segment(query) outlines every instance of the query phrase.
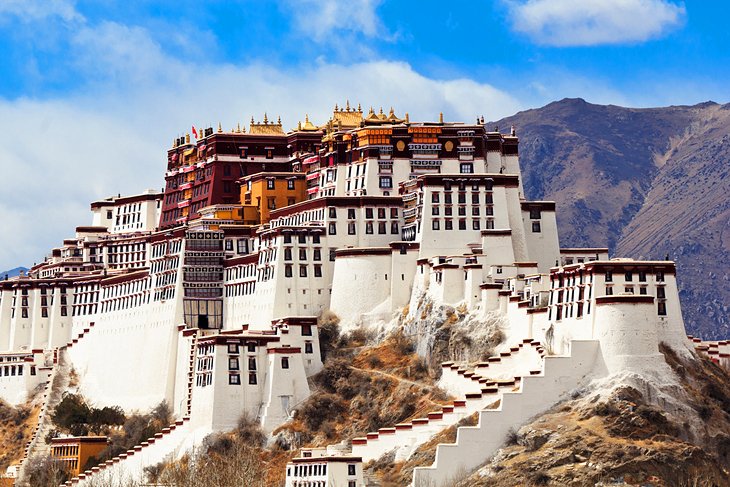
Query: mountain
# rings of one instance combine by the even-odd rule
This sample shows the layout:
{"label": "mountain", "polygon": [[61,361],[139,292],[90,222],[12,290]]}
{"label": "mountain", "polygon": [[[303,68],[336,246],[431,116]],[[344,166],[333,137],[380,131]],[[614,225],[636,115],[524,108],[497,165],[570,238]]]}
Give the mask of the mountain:
{"label": "mountain", "polygon": [[688,332],[706,339],[730,338],[730,322],[727,305],[730,301],[730,112],[730,106],[709,102],[696,105],[641,109],[591,104],[581,99],[563,99],[540,108],[525,111],[493,123],[503,130],[514,125],[520,138],[520,156],[526,195],[529,199],[548,199],[557,201],[561,246],[607,246],[615,256],[649,259],[664,259],[667,255],[678,263],[678,276],[684,317]]}
{"label": "mountain", "polygon": [[7,277],[14,277],[20,274],[20,272],[26,272],[30,269],[28,269],[24,267],[18,267],[5,271],[0,272],[0,279],[4,279],[7,274]]}

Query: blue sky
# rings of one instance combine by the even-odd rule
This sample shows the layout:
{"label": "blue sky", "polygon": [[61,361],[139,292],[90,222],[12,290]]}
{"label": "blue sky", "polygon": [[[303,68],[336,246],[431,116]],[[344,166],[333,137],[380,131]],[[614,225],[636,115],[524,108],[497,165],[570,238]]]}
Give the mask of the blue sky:
{"label": "blue sky", "polygon": [[435,119],[442,110],[448,120],[470,120],[481,115],[492,120],[565,97],[582,97],[592,102],[637,106],[692,104],[708,100],[727,103],[730,65],[730,30],[724,25],[730,6],[722,1],[630,0],[358,1],[314,0],[185,2],[90,0],[0,0],[0,129],[7,139],[0,149],[0,164],[6,177],[0,197],[0,212],[9,231],[0,233],[0,269],[33,264],[78,225],[89,224],[88,202],[117,193],[130,193],[161,186],[166,149],[174,137],[197,125],[247,123],[251,117],[280,116],[289,128],[308,113],[315,122],[323,122],[334,104],[346,101],[410,112],[411,119]]}

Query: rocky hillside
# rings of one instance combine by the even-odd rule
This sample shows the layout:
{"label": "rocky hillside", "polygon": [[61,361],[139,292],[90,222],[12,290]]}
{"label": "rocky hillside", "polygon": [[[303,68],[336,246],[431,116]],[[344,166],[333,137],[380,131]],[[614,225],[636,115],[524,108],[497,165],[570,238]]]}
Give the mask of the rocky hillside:
{"label": "rocky hillside", "polygon": [[565,99],[540,108],[522,112],[494,123],[503,130],[514,124],[520,137],[521,162],[527,198],[557,200],[562,246],[608,246],[614,255],[648,259],[669,257],[678,262],[682,304],[688,332],[709,339],[730,338],[730,321],[727,304],[730,300],[730,176],[730,106],[709,102],[697,105],[646,109],[593,105],[581,99]]}

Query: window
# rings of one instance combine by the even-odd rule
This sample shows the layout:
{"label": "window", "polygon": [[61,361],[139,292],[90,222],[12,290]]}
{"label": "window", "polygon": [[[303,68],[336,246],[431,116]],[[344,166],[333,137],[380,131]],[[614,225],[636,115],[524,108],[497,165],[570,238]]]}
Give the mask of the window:
{"label": "window", "polygon": [[328,207],[328,212],[329,218],[336,218],[337,216],[337,212],[335,207]]}
{"label": "window", "polygon": [[314,353],[313,352],[313,347],[312,342],[305,342],[305,353],[310,354]]}
{"label": "window", "polygon": [[300,265],[299,268],[299,273],[300,277],[307,277],[307,266],[305,265]]}
{"label": "window", "polygon": [[239,350],[238,349],[238,344],[228,344],[228,353],[231,354],[238,354]]}
{"label": "window", "polygon": [[298,243],[302,244],[306,244],[306,234],[299,234],[298,237]]}
{"label": "window", "polygon": [[313,251],[313,260],[316,261],[321,261],[321,249],[317,248],[316,247]]}
{"label": "window", "polygon": [[63,317],[67,316],[67,308],[64,306],[65,307],[61,307],[60,313]]}
{"label": "window", "polygon": [[647,293],[647,288],[642,286],[642,287],[639,288],[639,294],[642,295],[646,295]]}
{"label": "window", "polygon": [[331,235],[336,235],[336,223],[332,222],[330,222],[328,226],[328,234]]}
{"label": "window", "polygon": [[445,219],[445,230],[453,230],[453,221],[450,219]]}
{"label": "window", "polygon": [[667,315],[666,304],[664,301],[659,301],[657,307],[658,305],[658,315],[662,316],[666,316]]}
{"label": "window", "polygon": [[390,211],[390,215],[391,219],[395,219],[398,218],[398,208],[391,208]]}
{"label": "window", "polygon": [[657,287],[656,292],[656,297],[660,299],[662,299],[666,298],[665,289],[662,287]]}
{"label": "window", "polygon": [[247,351],[250,353],[252,353],[256,351],[256,344],[252,342],[247,344]]}
{"label": "window", "polygon": [[472,204],[477,205],[480,203],[479,198],[479,193],[475,193],[472,193]]}
{"label": "window", "polygon": [[272,190],[275,189],[275,180],[273,179],[267,179],[266,184],[267,182],[267,188],[268,190]]}
{"label": "window", "polygon": [[656,281],[659,282],[664,282],[665,278],[664,277],[664,272],[662,271],[658,271],[656,274]]}
{"label": "window", "polygon": [[292,241],[291,234],[285,234],[284,237],[284,243],[287,244],[291,243]]}
{"label": "window", "polygon": [[356,226],[355,222],[348,222],[348,235],[355,235],[356,233]]}
{"label": "window", "polygon": [[314,265],[314,276],[317,277],[322,277],[322,266],[320,265]]}
{"label": "window", "polygon": [[284,260],[287,261],[291,261],[292,259],[292,249],[290,248],[285,248],[284,251]]}
{"label": "window", "polygon": [[276,208],[276,204],[275,197],[268,197],[267,200],[267,208],[271,210],[277,209]]}
{"label": "window", "polygon": [[639,271],[638,276],[639,276],[638,278],[639,282],[645,282],[647,281],[646,272],[644,271]]}
{"label": "window", "polygon": [[306,248],[300,248],[299,251],[299,260],[307,260],[307,252]]}
{"label": "window", "polygon": [[281,361],[281,365],[282,369],[289,369],[289,358],[287,357],[282,357]]}
{"label": "window", "polygon": [[386,234],[386,222],[382,221],[380,222],[378,222],[378,234]]}
{"label": "window", "polygon": [[256,385],[257,383],[257,376],[255,372],[251,372],[250,374],[249,372],[249,382],[248,380],[249,385]]}
{"label": "window", "polygon": [[290,264],[286,264],[285,267],[285,277],[290,278],[293,276],[293,272],[292,265]]}
{"label": "window", "polygon": [[373,223],[372,221],[367,221],[366,224],[366,234],[374,234]]}
{"label": "window", "polygon": [[625,275],[625,281],[628,282],[632,282],[633,276],[632,272],[626,272]]}
{"label": "window", "polygon": [[356,465],[354,464],[348,464],[348,476],[352,476],[356,475]]}
{"label": "window", "polygon": [[383,189],[388,189],[392,188],[392,177],[388,176],[380,176],[379,179],[379,187]]}
{"label": "window", "polygon": [[540,233],[541,231],[541,225],[539,221],[536,221],[532,222],[532,232],[535,233]]}
{"label": "window", "polygon": [[634,289],[633,286],[627,286],[624,288],[624,292],[627,293],[633,294],[634,293]]}
{"label": "window", "polygon": [[48,311],[45,307],[41,309],[41,315],[43,318],[47,318],[48,316]]}
{"label": "window", "polygon": [[329,251],[329,260],[332,262],[334,262],[336,257],[336,248],[330,248]]}
{"label": "window", "polygon": [[230,358],[229,359],[229,370],[239,370],[239,363],[238,358],[232,357]]}
{"label": "window", "polygon": [[438,219],[433,219],[432,222],[432,230],[439,230],[440,228],[440,224]]}
{"label": "window", "polygon": [[604,293],[608,296],[613,295],[613,290],[612,286],[607,286],[606,289],[606,293]]}
{"label": "window", "polygon": [[353,209],[351,208],[347,210],[348,214],[348,219],[355,219],[355,209]]}
{"label": "window", "polygon": [[480,221],[477,219],[476,219],[472,221],[473,223],[473,230],[480,230]]}
{"label": "window", "polygon": [[312,235],[312,243],[317,244],[321,243],[320,242],[320,234],[316,233]]}
{"label": "window", "polygon": [[229,181],[223,181],[223,191],[227,193],[230,193],[231,191],[231,182]]}
{"label": "window", "polygon": [[612,282],[612,272],[610,271],[606,271],[605,276],[605,282]]}
{"label": "window", "polygon": [[445,193],[445,197],[444,200],[445,204],[452,204],[452,197],[451,193]]}
{"label": "window", "polygon": [[288,179],[287,182],[287,189],[290,190],[294,190],[295,188],[295,181],[292,179]]}
{"label": "window", "polygon": [[439,199],[439,194],[438,192],[434,192],[433,194],[432,192],[432,197],[431,199],[432,203],[439,203],[440,197]]}
{"label": "window", "polygon": [[478,206],[474,206],[473,208],[472,206],[472,213],[471,211],[472,216],[479,216],[480,212],[480,210]]}
{"label": "window", "polygon": [[240,385],[240,374],[230,374],[229,377],[229,385]]}
{"label": "window", "polygon": [[460,173],[466,174],[473,173],[473,164],[471,163],[461,163],[460,166]]}
{"label": "window", "polygon": [[466,230],[466,220],[460,219],[459,222],[459,230]]}
{"label": "window", "polygon": [[[254,357],[249,357],[248,360],[248,369],[249,371],[253,371],[257,370],[256,362],[256,358]],[[251,345],[252,344],[249,344],[249,348]]]}
{"label": "window", "polygon": [[440,207],[436,206],[433,206],[432,209],[432,215],[436,216],[440,215],[439,214]]}
{"label": "window", "polygon": [[305,324],[301,326],[301,334],[304,336],[312,336],[312,330],[311,325]]}
{"label": "window", "polygon": [[541,210],[538,208],[531,208],[530,211],[530,219],[540,219],[541,217]]}

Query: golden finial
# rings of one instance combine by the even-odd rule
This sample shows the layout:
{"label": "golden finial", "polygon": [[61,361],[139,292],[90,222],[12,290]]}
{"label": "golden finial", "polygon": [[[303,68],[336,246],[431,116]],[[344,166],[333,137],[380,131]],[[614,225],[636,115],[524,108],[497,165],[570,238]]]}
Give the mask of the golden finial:
{"label": "golden finial", "polygon": [[370,115],[374,114],[374,109],[371,105],[369,112],[369,116]]}
{"label": "golden finial", "polygon": [[280,125],[281,125],[281,119],[279,115],[277,119],[277,124]]}
{"label": "golden finial", "polygon": [[264,125],[268,125],[268,120],[267,113],[265,112],[263,121]]}
{"label": "golden finial", "polygon": [[392,116],[394,115],[394,110],[392,106],[390,108],[389,115]]}
{"label": "golden finial", "polygon": [[188,133],[186,133],[185,142],[186,144],[190,143],[190,134]]}
{"label": "golden finial", "polygon": [[440,112],[439,119],[439,123],[444,123],[443,112]]}
{"label": "golden finial", "polygon": [[305,114],[305,123],[308,123],[309,122],[308,115],[309,114]]}
{"label": "golden finial", "polygon": [[254,118],[252,115],[250,123],[252,125],[255,123]]}
{"label": "golden finial", "polygon": [[381,106],[379,110],[379,115],[383,115],[384,114],[382,106]]}
{"label": "golden finial", "polygon": [[237,123],[236,131],[234,132],[239,133],[241,132],[241,130],[240,123]]}
{"label": "golden finial", "polygon": [[360,113],[362,113],[362,110],[361,105],[359,102],[358,105],[357,111]]}
{"label": "golden finial", "polygon": [[300,131],[301,131],[302,127],[302,124],[300,120],[298,123],[297,130]]}
{"label": "golden finial", "polygon": [[173,148],[176,147],[177,141],[177,139],[173,139],[173,143],[172,146]]}
{"label": "golden finial", "polygon": [[336,102],[334,109],[334,110],[336,113],[339,109],[339,107],[337,103]]}
{"label": "golden finial", "polygon": [[350,106],[349,99],[347,99],[346,102],[346,111],[349,112],[351,111]]}
{"label": "golden finial", "polygon": [[222,127],[220,121],[218,124],[218,128],[217,132],[220,133],[222,133]]}
{"label": "golden finial", "polygon": [[409,118],[409,114],[407,111],[405,114],[405,123],[410,123]]}

